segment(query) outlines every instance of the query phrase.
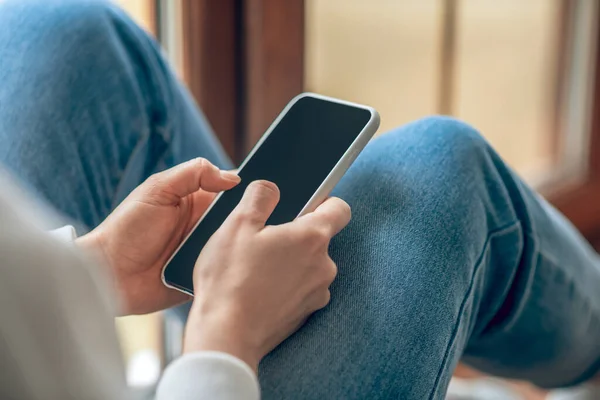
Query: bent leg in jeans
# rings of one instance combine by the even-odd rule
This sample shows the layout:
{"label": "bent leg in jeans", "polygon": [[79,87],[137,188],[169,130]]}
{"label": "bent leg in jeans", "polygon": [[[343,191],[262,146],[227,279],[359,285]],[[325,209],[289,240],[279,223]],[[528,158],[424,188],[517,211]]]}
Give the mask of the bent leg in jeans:
{"label": "bent leg in jeans", "polygon": [[476,368],[494,375],[527,380],[544,387],[572,385],[590,378],[600,366],[600,265],[597,255],[562,216],[516,177],[474,129],[453,119],[429,118],[406,126],[374,140],[359,157],[334,192],[350,203],[354,220],[334,240],[330,249],[340,272],[331,289],[332,303],[313,317],[303,329],[267,357],[261,368],[263,389],[282,398],[394,398],[419,399],[442,398],[454,367],[460,358]]}
{"label": "bent leg in jeans", "polygon": [[[347,200],[353,208],[353,222],[332,242],[331,253],[339,268],[339,276],[332,288],[332,303],[268,356],[259,367],[264,398],[405,399],[442,398],[453,369],[459,359],[491,374],[528,380],[547,387],[569,385],[588,379],[598,370],[600,358],[600,270],[597,255],[564,218],[516,177],[475,130],[453,119],[429,118],[392,131],[371,142],[335,189],[335,194]],[[108,2],[58,1],[0,2],[0,161],[55,207],[89,228],[98,224],[125,195],[151,172],[201,155],[224,167],[229,164],[196,107],[173,77],[152,40]]]}

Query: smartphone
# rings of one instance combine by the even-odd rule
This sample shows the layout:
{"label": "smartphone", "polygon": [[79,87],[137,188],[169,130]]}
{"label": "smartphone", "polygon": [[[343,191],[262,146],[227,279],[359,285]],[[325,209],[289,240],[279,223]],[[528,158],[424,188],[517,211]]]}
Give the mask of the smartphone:
{"label": "smartphone", "polygon": [[192,276],[195,263],[202,249],[213,234],[222,224],[240,201],[248,184],[256,180],[267,180],[276,184],[280,191],[280,201],[268,220],[267,225],[283,224],[312,211],[323,202],[355,159],[375,133],[379,126],[379,115],[373,108],[312,93],[303,93],[294,98],[285,108],[258,142],[241,165],[238,171],[241,181],[237,186],[218,195],[194,228],[163,268],[162,278],[165,285],[193,296],[193,285]]}

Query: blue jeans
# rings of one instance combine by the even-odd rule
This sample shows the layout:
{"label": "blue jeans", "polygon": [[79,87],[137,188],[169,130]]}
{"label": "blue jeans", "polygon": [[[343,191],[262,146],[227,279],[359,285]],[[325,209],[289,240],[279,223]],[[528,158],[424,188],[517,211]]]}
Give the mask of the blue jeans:
{"label": "blue jeans", "polygon": [[[600,266],[598,256],[563,217],[521,181],[472,127],[450,118],[432,117],[402,127],[371,141],[334,191],[351,204],[354,220],[331,244],[331,253],[339,268],[339,276],[331,288],[332,304],[312,317],[304,327],[265,358],[259,369],[264,399],[442,399],[458,359],[490,374],[527,380],[544,387],[572,385],[590,378],[600,369]],[[17,1],[0,2],[0,160],[31,189],[81,226],[95,227],[124,196],[152,172],[200,155],[225,168],[231,166],[197,107],[173,76],[153,40],[111,4],[92,1]]]}

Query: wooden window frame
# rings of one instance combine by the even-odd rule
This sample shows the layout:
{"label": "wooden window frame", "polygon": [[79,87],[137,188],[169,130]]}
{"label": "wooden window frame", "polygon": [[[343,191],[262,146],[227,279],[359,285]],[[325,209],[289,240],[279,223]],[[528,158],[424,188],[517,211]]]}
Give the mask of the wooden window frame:
{"label": "wooden window frame", "polygon": [[182,0],[184,75],[190,89],[234,163],[240,162],[287,102],[297,94],[303,91],[304,81],[304,0]]}
{"label": "wooden window frame", "polygon": [[185,81],[227,152],[234,161],[238,161],[240,152],[239,143],[241,125],[240,116],[241,105],[239,95],[240,75],[239,23],[238,19],[240,0],[181,0],[183,64],[182,68]]}
{"label": "wooden window frame", "polygon": [[[548,200],[564,214],[596,248],[600,248],[600,29],[597,29],[595,43],[596,49],[595,56],[593,93],[591,97],[589,136],[589,149],[586,162],[587,167],[583,178],[573,183],[569,183],[545,193]],[[559,57],[558,63],[562,64],[556,79],[562,80],[564,76],[565,65],[567,57],[563,57],[567,43],[567,33],[573,28],[569,25],[574,22],[569,16],[573,9],[574,0],[563,0],[562,13],[564,17],[560,25],[559,32],[561,32],[559,45],[563,50]],[[559,90],[556,94],[557,98],[563,97],[563,93]],[[556,119],[559,114],[559,104],[557,100]],[[559,141],[555,140],[555,146],[560,146]],[[597,11],[600,15],[600,7]],[[554,124],[558,127],[558,121]]]}
{"label": "wooden window frame", "polygon": [[[187,55],[184,68],[190,88],[234,161],[239,162],[254,144],[289,100],[304,90],[304,68],[305,0],[182,0],[185,38],[184,51]],[[546,194],[548,198],[590,241],[600,244],[600,29],[598,35],[593,100],[588,167],[584,180]],[[557,80],[562,80],[566,33],[569,29],[567,16],[572,0],[562,0],[562,12],[558,31]],[[439,89],[443,91],[440,102],[441,111],[450,110],[451,86],[442,82]],[[445,0],[443,20],[452,23],[457,0]],[[442,51],[442,60],[445,77],[453,72],[447,63],[454,63],[453,53]],[[559,129],[553,129],[554,146],[558,146]],[[455,43],[455,34],[444,38],[443,42]],[[556,91],[558,120],[558,100],[562,95],[560,86]],[[452,35],[456,27],[446,25]]]}

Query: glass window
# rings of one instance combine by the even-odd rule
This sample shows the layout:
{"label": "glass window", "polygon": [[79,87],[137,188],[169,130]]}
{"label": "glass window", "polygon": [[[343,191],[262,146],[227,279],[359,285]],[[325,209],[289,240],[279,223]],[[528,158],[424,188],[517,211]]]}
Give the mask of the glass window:
{"label": "glass window", "polygon": [[438,56],[440,43],[439,27],[440,3],[434,0],[399,1],[395,0],[307,0],[306,5],[306,56],[305,75],[306,89],[328,95],[371,105],[378,110],[382,118],[380,131],[385,131],[419,117],[435,112],[437,99]]}
{"label": "glass window", "polygon": [[155,8],[154,1],[150,0],[115,0],[121,7],[131,15],[134,20],[149,32],[156,34]]}
{"label": "glass window", "polygon": [[[585,58],[594,54],[588,43],[595,34],[587,20],[594,10],[584,10],[591,2],[581,1],[568,2],[570,10],[562,0],[371,0],[306,0],[305,86],[307,90],[368,104],[379,110],[382,120],[380,133],[415,119],[432,114],[446,113],[468,121],[481,131],[513,168],[536,185],[561,174],[569,159],[582,159],[581,138],[585,130],[587,92],[570,79],[578,76],[581,82],[590,82]],[[577,111],[570,114],[572,104]]]}
{"label": "glass window", "polygon": [[533,177],[551,168],[554,162],[555,127],[558,66],[557,44],[560,2],[549,0],[507,0],[501,1],[487,0],[461,1],[457,18],[457,45],[455,86],[453,114],[479,128],[499,152],[523,175]]}

